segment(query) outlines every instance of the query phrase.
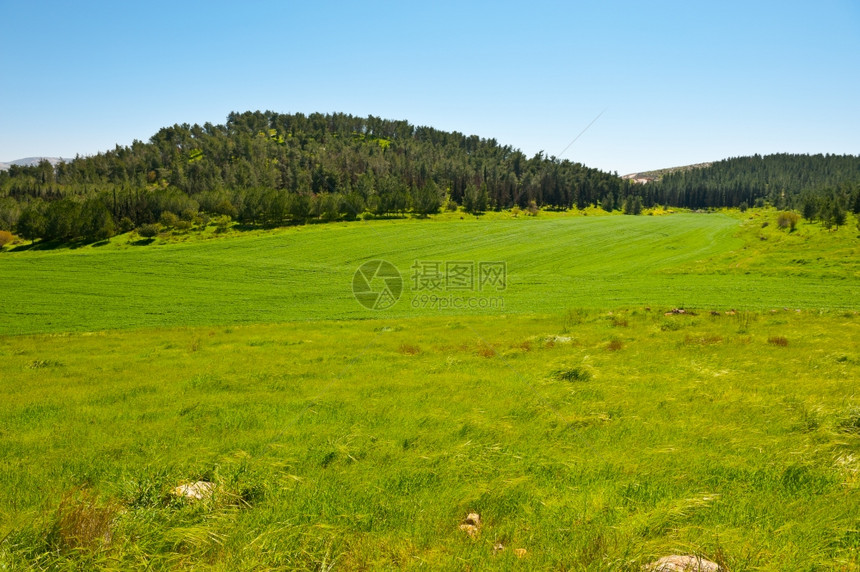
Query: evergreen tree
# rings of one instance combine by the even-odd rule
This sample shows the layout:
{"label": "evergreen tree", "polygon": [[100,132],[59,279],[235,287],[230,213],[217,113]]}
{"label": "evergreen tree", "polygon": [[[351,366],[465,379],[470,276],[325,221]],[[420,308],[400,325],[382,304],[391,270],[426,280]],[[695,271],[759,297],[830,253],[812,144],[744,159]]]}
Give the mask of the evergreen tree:
{"label": "evergreen tree", "polygon": [[107,239],[116,234],[116,228],[111,213],[103,203],[97,199],[92,199],[87,201],[82,205],[80,217],[81,223],[79,232],[87,241],[98,241]]}
{"label": "evergreen tree", "polygon": [[25,239],[33,241],[46,236],[46,218],[45,216],[46,206],[42,200],[35,200],[30,202],[21,214],[16,227],[18,235]]}
{"label": "evergreen tree", "polygon": [[846,213],[837,200],[832,202],[831,210],[830,219],[837,230],[841,226],[845,225],[846,219]]}
{"label": "evergreen tree", "polygon": [[462,204],[465,211],[473,214],[478,212],[478,189],[473,184],[469,183],[464,190],[462,200]]}
{"label": "evergreen tree", "polygon": [[642,203],[641,199],[638,195],[628,196],[623,205],[623,210],[624,214],[631,215],[640,215],[642,210]]}
{"label": "evergreen tree", "polygon": [[413,212],[423,216],[437,213],[442,205],[442,196],[436,183],[430,178],[423,187],[412,187],[412,193]]}
{"label": "evergreen tree", "polygon": [[602,199],[600,204],[602,209],[608,212],[612,212],[615,208],[615,203],[614,196],[611,192],[606,195]]}
{"label": "evergreen tree", "polygon": [[802,213],[803,218],[808,221],[814,221],[817,216],[818,211],[818,207],[815,200],[810,197],[806,197],[803,202]]}

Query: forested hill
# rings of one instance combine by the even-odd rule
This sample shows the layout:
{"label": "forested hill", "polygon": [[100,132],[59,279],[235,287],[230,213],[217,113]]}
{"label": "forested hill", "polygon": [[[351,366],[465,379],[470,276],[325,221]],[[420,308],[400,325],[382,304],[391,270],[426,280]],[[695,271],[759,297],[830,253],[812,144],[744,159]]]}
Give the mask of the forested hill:
{"label": "forested hill", "polygon": [[801,209],[806,202],[840,198],[846,208],[860,187],[860,157],[849,155],[816,155],[777,154],[765,156],[758,155],[726,159],[700,168],[672,170],[653,183],[646,184],[648,198],[661,204],[692,208],[752,206],[766,202],[779,208],[792,208]]}
{"label": "forested hill", "polygon": [[[106,208],[116,226],[125,219],[128,226],[157,221],[165,210],[179,215],[188,210],[227,215],[247,223],[276,224],[313,218],[331,219],[350,218],[366,212],[382,215],[407,212],[428,213],[459,204],[471,211],[531,204],[565,207],[595,203],[609,193],[620,197],[625,184],[615,175],[540,154],[530,158],[518,150],[487,139],[372,117],[363,118],[342,114],[287,115],[270,112],[231,113],[225,125],[178,125],[160,130],[147,143],[139,142],[91,157],[79,158],[55,168],[46,162],[32,168],[14,167],[0,175],[0,196],[7,197],[0,209],[0,228],[10,228],[27,211],[82,209],[91,214]],[[57,237],[72,235],[74,230],[28,228],[32,217],[27,215],[18,234]]]}
{"label": "forested hill", "polygon": [[787,155],[724,160],[708,168],[670,174],[660,182],[638,185],[612,174],[540,153],[532,157],[492,139],[412,125],[407,122],[341,114],[282,114],[260,111],[230,114],[225,125],[177,125],[162,129],[149,140],[54,166],[46,160],[35,166],[14,166],[0,173],[0,230],[11,230],[23,237],[68,240],[81,237],[96,239],[158,222],[165,226],[188,227],[213,214],[251,224],[277,225],[312,220],[339,220],[362,216],[410,213],[421,215],[461,207],[470,212],[515,207],[583,208],[589,205],[638,213],[641,206],[663,205],[698,207],[751,204],[760,199],[790,207],[801,193],[837,193],[847,208],[860,177],[860,158]]}

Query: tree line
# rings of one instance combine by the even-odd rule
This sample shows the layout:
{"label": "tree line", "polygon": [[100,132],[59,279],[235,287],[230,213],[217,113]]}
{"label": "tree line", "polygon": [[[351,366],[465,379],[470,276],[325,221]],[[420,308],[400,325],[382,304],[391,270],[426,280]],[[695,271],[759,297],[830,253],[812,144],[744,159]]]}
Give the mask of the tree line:
{"label": "tree line", "polygon": [[593,205],[634,215],[657,204],[696,208],[751,205],[761,200],[791,206],[804,193],[817,197],[829,189],[834,200],[847,209],[860,177],[860,159],[853,157],[788,155],[732,159],[704,169],[666,175],[661,182],[637,185],[609,173],[540,153],[531,157],[497,141],[372,116],[365,118],[344,114],[282,114],[260,111],[229,114],[225,125],[176,125],[162,129],[148,140],[53,166],[46,161],[32,167],[13,166],[0,174],[0,230],[13,230],[25,238],[98,240],[142,226],[199,224],[202,217],[214,216],[256,226],[350,219],[360,216],[425,215],[447,208],[479,213],[489,209],[583,208]]}
{"label": "tree line", "polygon": [[780,209],[801,209],[804,204],[828,197],[829,202],[838,201],[842,208],[852,207],[857,195],[860,182],[860,157],[849,155],[829,155],[775,154],[766,156],[756,155],[722,160],[705,167],[671,172],[663,176],[660,180],[644,186],[647,201],[667,205],[697,209],[717,207],[743,208],[768,204]]}

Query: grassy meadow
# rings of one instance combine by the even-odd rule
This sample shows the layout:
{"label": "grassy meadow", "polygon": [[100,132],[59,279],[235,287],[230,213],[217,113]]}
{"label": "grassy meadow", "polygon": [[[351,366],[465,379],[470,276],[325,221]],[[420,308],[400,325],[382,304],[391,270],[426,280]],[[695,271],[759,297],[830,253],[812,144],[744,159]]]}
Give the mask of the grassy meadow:
{"label": "grassy meadow", "polygon": [[[860,279],[860,239],[851,227],[832,232],[807,224],[792,233],[774,227],[774,211],[656,216],[547,216],[358,222],[239,233],[213,239],[165,237],[148,246],[133,246],[125,236],[81,249],[0,253],[0,325],[0,570],[364,570],[388,569],[635,570],[666,554],[700,554],[731,570],[860,570]],[[509,272],[504,309],[468,311],[415,309],[409,302],[409,266],[416,260],[505,260]],[[349,288],[357,265],[377,257],[393,262],[405,276],[404,300],[386,312],[363,310]],[[213,498],[191,502],[170,494],[175,486],[200,480],[216,483]],[[469,512],[480,513],[483,523],[474,538],[458,527]]]}
{"label": "grassy meadow", "polygon": [[853,309],[860,296],[860,243],[852,226],[830,233],[813,224],[790,235],[774,225],[775,211],[739,215],[678,213],[666,216],[564,216],[460,218],[440,215],[440,220],[399,220],[367,221],[240,233],[208,240],[183,236],[139,247],[126,234],[101,247],[0,253],[0,322],[6,334],[127,328],[380,317],[356,303],[350,288],[354,271],[367,260],[384,259],[398,267],[406,287],[402,301],[386,312],[386,317],[412,317],[438,313],[411,304],[411,267],[414,261],[505,261],[508,281],[503,304],[495,313],[550,313],[566,308],[606,308],[644,306],[711,307],[761,310],[784,307]]}

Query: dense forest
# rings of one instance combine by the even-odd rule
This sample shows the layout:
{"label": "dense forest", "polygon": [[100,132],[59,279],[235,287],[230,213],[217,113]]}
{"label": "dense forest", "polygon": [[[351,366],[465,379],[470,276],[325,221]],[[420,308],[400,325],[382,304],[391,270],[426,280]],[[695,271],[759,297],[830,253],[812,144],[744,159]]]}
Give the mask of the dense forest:
{"label": "dense forest", "polygon": [[0,174],[0,228],[30,239],[67,240],[82,238],[96,240],[137,228],[141,234],[151,234],[161,227],[191,228],[216,216],[221,225],[233,220],[249,225],[273,225],[407,214],[422,216],[444,208],[478,213],[490,209],[583,208],[592,205],[635,214],[656,204],[696,208],[752,205],[765,202],[785,208],[801,208],[805,200],[815,200],[815,216],[837,204],[844,210],[860,206],[860,157],[780,155],[734,159],[714,163],[711,167],[670,174],[658,182],[638,186],[615,175],[539,153],[530,158],[520,151],[488,139],[373,117],[362,118],[344,114],[282,114],[267,112],[230,113],[225,125],[177,125],[159,130],[147,143],[136,141],[126,147],[52,166],[47,160],[34,167],[13,166]]}
{"label": "dense forest", "polygon": [[658,181],[647,185],[649,199],[661,204],[693,208],[724,207],[738,207],[769,204],[781,209],[792,208],[800,210],[805,202],[814,197],[819,198],[823,195],[838,196],[846,202],[842,207],[848,207],[851,199],[856,193],[860,179],[860,157],[848,155],[816,155],[776,154],[767,156],[758,155],[721,160],[703,168],[676,170],[665,175]]}

